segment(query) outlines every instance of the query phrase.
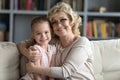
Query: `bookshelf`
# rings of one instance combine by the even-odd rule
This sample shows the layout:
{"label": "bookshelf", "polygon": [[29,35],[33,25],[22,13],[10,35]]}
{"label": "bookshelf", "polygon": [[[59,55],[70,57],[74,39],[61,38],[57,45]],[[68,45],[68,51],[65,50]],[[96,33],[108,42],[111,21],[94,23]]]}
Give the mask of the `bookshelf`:
{"label": "bookshelf", "polygon": [[[23,40],[30,38],[30,23],[33,17],[40,15],[43,16],[47,16],[48,11],[56,2],[63,1],[70,1],[71,6],[72,6],[77,13],[82,17],[83,21],[83,25],[81,27],[81,32],[82,36],[86,36],[90,39],[92,40],[97,39],[97,40],[102,39],[109,39],[120,38],[120,29],[118,26],[118,30],[117,30],[119,34],[118,36],[110,36],[105,38],[99,37],[93,37],[95,36],[89,37],[87,35],[87,24],[89,21],[92,22],[97,19],[103,20],[106,21],[113,22],[115,25],[116,26],[120,24],[120,8],[118,7],[120,3],[120,1],[118,0],[2,0],[0,1],[4,1],[8,2],[5,4],[8,5],[4,8],[0,8],[0,22],[3,21],[6,23],[6,28],[7,26],[5,40],[3,41],[11,41],[17,43]],[[44,2],[44,7],[42,8],[38,8],[41,6],[38,4],[36,4],[40,6],[36,8],[34,4],[31,5],[34,5],[34,8],[31,8],[28,3],[27,10],[26,7],[22,8],[20,8],[20,2],[22,1],[39,1]],[[24,3],[24,5],[22,7],[26,5]],[[81,7],[80,5],[81,3]]]}

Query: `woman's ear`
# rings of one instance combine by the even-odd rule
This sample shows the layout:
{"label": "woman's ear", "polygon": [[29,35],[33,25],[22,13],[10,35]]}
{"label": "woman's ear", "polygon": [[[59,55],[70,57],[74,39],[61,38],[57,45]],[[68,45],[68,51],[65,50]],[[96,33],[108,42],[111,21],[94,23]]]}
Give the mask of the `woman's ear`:
{"label": "woman's ear", "polygon": [[71,21],[70,24],[73,28],[74,24],[73,21],[72,23]]}

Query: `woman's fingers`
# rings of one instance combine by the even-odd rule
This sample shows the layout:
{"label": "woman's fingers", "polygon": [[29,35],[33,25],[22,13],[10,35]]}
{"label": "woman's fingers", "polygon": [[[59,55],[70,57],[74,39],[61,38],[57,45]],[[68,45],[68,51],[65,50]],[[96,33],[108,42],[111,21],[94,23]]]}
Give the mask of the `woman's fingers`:
{"label": "woman's fingers", "polygon": [[30,50],[34,51],[38,50],[36,47],[32,46],[29,47]]}
{"label": "woman's fingers", "polygon": [[35,61],[39,59],[41,59],[41,54],[40,54],[38,49],[32,46],[29,48],[29,60],[33,62],[34,61]]}
{"label": "woman's fingers", "polygon": [[34,68],[34,63],[30,62],[26,64],[26,68],[28,72],[32,72],[33,66]]}

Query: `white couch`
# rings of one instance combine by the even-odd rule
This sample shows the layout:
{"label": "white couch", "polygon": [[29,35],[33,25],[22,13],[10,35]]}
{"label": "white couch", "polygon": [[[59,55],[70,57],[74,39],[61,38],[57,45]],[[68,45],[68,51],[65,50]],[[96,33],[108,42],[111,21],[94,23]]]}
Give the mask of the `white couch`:
{"label": "white couch", "polygon": [[[116,39],[112,40],[105,40],[95,41],[91,41],[91,44],[94,55],[94,68],[96,80],[120,80],[120,39]],[[18,80],[20,73],[19,74],[20,70],[19,66],[20,60],[20,55],[17,48],[15,43],[9,42],[0,42],[0,80]]]}

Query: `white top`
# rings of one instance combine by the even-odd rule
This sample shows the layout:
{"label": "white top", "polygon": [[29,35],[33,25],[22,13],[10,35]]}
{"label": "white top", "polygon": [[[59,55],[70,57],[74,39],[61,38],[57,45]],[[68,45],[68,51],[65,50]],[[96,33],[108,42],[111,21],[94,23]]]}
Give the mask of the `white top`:
{"label": "white top", "polygon": [[69,47],[65,48],[61,48],[61,45],[59,40],[57,43],[55,39],[55,42],[53,40],[53,44],[54,43],[56,43],[57,50],[58,50],[56,54],[55,62],[55,66],[57,67],[51,67],[51,76],[58,78],[55,80],[95,80],[94,77],[92,61],[93,63],[93,54],[92,52],[90,43],[88,39],[84,37],[78,37]]}

